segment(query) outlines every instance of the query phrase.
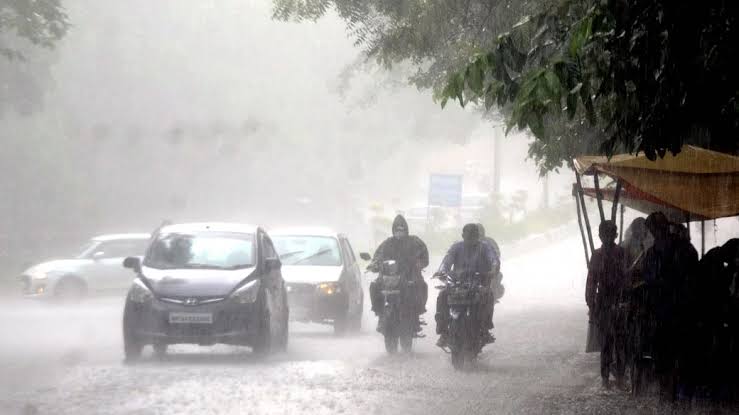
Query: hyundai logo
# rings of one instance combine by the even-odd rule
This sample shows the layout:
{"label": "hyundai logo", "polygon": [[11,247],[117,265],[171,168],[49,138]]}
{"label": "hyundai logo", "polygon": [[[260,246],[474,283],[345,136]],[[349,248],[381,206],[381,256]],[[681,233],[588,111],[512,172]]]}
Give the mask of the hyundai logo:
{"label": "hyundai logo", "polygon": [[200,301],[196,298],[194,298],[190,297],[190,298],[185,299],[184,304],[186,305],[193,306],[198,304],[199,302]]}

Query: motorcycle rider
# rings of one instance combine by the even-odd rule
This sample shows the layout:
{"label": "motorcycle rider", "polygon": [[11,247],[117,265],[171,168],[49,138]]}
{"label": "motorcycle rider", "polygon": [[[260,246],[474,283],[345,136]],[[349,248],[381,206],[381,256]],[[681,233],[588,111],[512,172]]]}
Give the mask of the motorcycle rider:
{"label": "motorcycle rider", "polygon": [[[479,227],[475,224],[469,223],[463,227],[462,236],[463,240],[455,243],[451,246],[434,276],[448,275],[462,275],[468,273],[479,273],[484,276],[483,281],[483,286],[489,286],[491,274],[499,265],[492,246],[481,242]],[[436,322],[436,330],[440,337],[436,345],[443,348],[448,345],[448,317],[447,293],[446,289],[441,289],[437,298],[436,312],[435,316]],[[492,336],[487,329],[484,334],[486,342],[492,342]],[[482,322],[481,327],[488,326]]]}
{"label": "motorcycle rider", "polygon": [[[414,307],[418,316],[424,313],[428,295],[428,286],[420,272],[429,265],[429,253],[426,245],[418,236],[410,235],[407,222],[403,216],[399,214],[395,217],[392,226],[392,237],[388,238],[379,245],[373,256],[372,262],[368,265],[367,270],[373,272],[378,272],[382,261],[391,260],[395,261],[401,274],[415,281],[416,290]],[[382,317],[382,313],[384,305],[380,282],[376,280],[370,284],[370,297],[372,305],[372,310],[378,317]],[[384,319],[379,318],[377,331],[382,332],[384,327]],[[415,329],[416,333],[421,332],[419,319]]]}

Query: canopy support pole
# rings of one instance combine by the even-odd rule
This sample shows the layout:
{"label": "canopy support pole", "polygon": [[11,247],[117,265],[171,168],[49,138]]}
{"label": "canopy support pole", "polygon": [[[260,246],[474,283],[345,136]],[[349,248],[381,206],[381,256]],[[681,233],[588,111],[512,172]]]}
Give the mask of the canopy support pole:
{"label": "canopy support pole", "polygon": [[620,210],[620,215],[619,236],[619,244],[623,243],[624,225],[624,216],[625,206],[621,203]]}
{"label": "canopy support pole", "polygon": [[[592,232],[584,198],[584,193],[582,188],[580,175],[575,171],[576,177],[577,190],[578,194],[578,199],[582,209],[583,214],[587,232],[589,245],[590,247],[590,252],[594,252],[595,250],[593,241]],[[601,212],[602,215],[602,209]]]}
{"label": "canopy support pole", "polygon": [[590,262],[587,242],[586,241],[585,233],[583,225],[581,208],[580,203],[578,196],[579,193],[576,184],[573,184],[573,188],[572,193],[574,200],[576,204],[577,218],[584,251],[584,254],[586,262],[586,267],[589,267],[589,262]]}
{"label": "canopy support pole", "polygon": [[686,212],[686,226],[688,234],[688,240],[692,239],[691,238],[691,234],[690,219],[690,213],[688,212]]}
{"label": "canopy support pole", "polygon": [[703,257],[705,253],[705,220],[701,220],[701,257]]}
{"label": "canopy support pole", "polygon": [[593,176],[594,178],[594,184],[596,193],[596,197],[599,211],[600,215],[601,222],[605,221],[605,217],[602,200],[603,198],[600,188],[599,183],[599,177],[597,172],[595,172]]}
{"label": "canopy support pole", "polygon": [[616,222],[616,216],[618,208],[621,190],[622,190],[622,183],[621,179],[618,179],[617,182],[613,201],[611,215],[611,221]]}

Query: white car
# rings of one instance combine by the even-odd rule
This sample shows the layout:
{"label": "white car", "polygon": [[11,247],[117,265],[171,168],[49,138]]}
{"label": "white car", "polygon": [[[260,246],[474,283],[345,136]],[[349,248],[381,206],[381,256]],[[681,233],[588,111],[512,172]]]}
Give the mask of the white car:
{"label": "white car", "polygon": [[97,236],[89,241],[74,258],[48,261],[38,264],[26,270],[21,276],[23,294],[29,298],[44,298],[64,300],[75,300],[88,296],[117,295],[124,296],[130,287],[134,277],[133,273],[122,265],[124,258],[132,256],[143,256],[151,236],[143,234],[114,234]]}
{"label": "white car", "polygon": [[272,240],[282,263],[282,274],[287,285],[290,316],[292,320],[332,324],[336,333],[340,334],[346,331],[360,331],[363,308],[363,297],[362,274],[350,243],[346,236],[329,229],[321,228],[294,228],[271,231]]}

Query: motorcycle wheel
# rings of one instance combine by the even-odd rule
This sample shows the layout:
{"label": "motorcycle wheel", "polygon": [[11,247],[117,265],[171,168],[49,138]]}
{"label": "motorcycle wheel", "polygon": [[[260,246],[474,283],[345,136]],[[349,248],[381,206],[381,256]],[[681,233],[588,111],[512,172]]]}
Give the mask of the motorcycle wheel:
{"label": "motorcycle wheel", "polygon": [[384,338],[385,342],[385,346],[387,353],[392,354],[393,354],[397,353],[398,349],[399,337],[395,336],[386,335]]}
{"label": "motorcycle wheel", "polygon": [[411,335],[404,335],[399,339],[400,341],[401,350],[406,353],[408,353],[412,352],[413,338]]}
{"label": "motorcycle wheel", "polygon": [[451,356],[452,364],[455,369],[460,371],[464,370],[465,366],[465,354],[463,350],[458,349],[454,348],[456,349],[452,349]]}

